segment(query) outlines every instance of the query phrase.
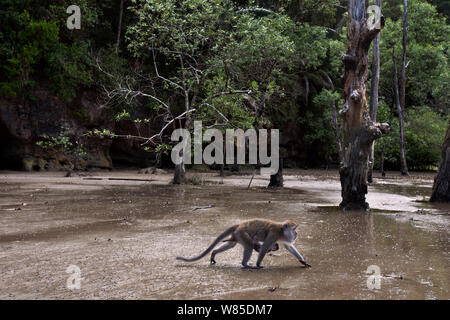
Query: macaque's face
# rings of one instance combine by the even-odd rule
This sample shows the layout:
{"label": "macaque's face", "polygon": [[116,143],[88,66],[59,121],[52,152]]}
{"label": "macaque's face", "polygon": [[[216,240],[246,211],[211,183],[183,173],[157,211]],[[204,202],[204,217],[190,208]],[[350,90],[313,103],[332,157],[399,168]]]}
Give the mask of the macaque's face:
{"label": "macaque's face", "polygon": [[291,221],[286,221],[283,225],[284,239],[285,241],[290,243],[294,242],[297,236],[298,235],[296,230],[297,226],[298,225]]}

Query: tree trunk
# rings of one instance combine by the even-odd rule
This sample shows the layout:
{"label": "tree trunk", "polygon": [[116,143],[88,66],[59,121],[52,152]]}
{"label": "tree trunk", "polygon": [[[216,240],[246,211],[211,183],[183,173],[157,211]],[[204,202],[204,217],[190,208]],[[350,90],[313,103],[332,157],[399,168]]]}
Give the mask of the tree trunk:
{"label": "tree trunk", "polygon": [[180,164],[175,165],[175,168],[173,182],[175,184],[182,184],[184,183],[185,175],[185,168],[183,160]]}
{"label": "tree trunk", "polygon": [[123,8],[123,4],[124,0],[120,0],[120,11],[119,16],[118,29],[117,33],[116,48],[116,54],[118,54],[119,47],[120,43],[121,31],[122,26]]}
{"label": "tree trunk", "polygon": [[183,149],[180,151],[181,163],[179,164],[175,164],[175,167],[173,180],[173,184],[183,184],[185,181],[185,170],[184,157],[183,159],[184,154],[184,150]]}
{"label": "tree trunk", "polygon": [[404,132],[404,122],[403,111],[400,103],[399,94],[398,81],[397,74],[397,70],[395,54],[395,49],[393,46],[393,52],[392,54],[394,70],[394,82],[395,100],[396,106],[399,116],[399,120],[400,142],[400,156],[401,170],[401,174],[405,176],[409,175],[407,166],[406,157],[405,141]]}
{"label": "tree trunk", "polygon": [[384,143],[383,143],[381,151],[380,160],[380,170],[382,177],[385,177],[386,175],[386,173],[384,169],[384,150],[385,148]]}
{"label": "tree trunk", "polygon": [[[378,107],[378,93],[380,70],[379,50],[380,38],[379,32],[374,39],[372,49],[373,53],[372,58],[372,71],[370,99],[370,114],[372,121],[376,122],[377,111]],[[369,160],[368,183],[374,182],[372,176],[374,164],[374,150],[375,140],[372,144],[370,152]],[[376,0],[376,5],[379,6],[381,11],[381,0]]]}
{"label": "tree trunk", "polygon": [[73,167],[71,164],[70,166],[64,177],[71,177],[71,175],[73,171]]}
{"label": "tree trunk", "polygon": [[383,24],[383,18],[380,24],[368,25],[368,16],[366,12],[369,1],[361,0],[348,0],[349,20],[347,26],[347,52],[342,57],[344,65],[344,90],[343,95],[344,105],[340,113],[343,118],[343,161],[339,169],[342,191],[342,201],[339,206],[343,210],[368,210],[369,206],[365,199],[367,192],[367,176],[369,165],[369,158],[372,142],[383,134],[389,132],[389,125],[385,123],[381,124],[372,121],[368,112],[366,97],[366,85],[368,69],[368,52],[372,41],[379,32]]}
{"label": "tree trunk", "polygon": [[[339,162],[342,162],[342,143],[341,138],[339,132],[339,128],[337,120],[337,114],[335,101],[333,98],[331,101],[331,111],[332,109],[331,118],[331,125],[333,129],[335,138],[335,142],[339,157]],[[336,90],[335,89],[334,85],[330,77],[325,73],[323,73],[327,80],[329,86],[332,91]],[[328,163],[327,164],[327,170],[328,168]],[[328,158],[327,161],[328,162]]]}
{"label": "tree trunk", "polygon": [[406,57],[407,35],[407,0],[403,0],[404,9],[403,12],[403,25],[402,48],[402,65],[400,81],[400,97],[401,119],[400,137],[401,157],[401,173],[404,177],[409,175],[408,170],[406,159],[405,140],[404,134],[405,108],[406,107],[405,103],[406,81]]}
{"label": "tree trunk", "polygon": [[283,187],[283,175],[282,171],[283,165],[283,160],[281,157],[279,160],[279,166],[278,170],[276,174],[271,175],[270,180],[268,187]]}
{"label": "tree trunk", "polygon": [[[184,157],[183,148],[180,152],[181,162],[180,164],[176,164],[175,167],[173,180],[173,184],[183,184],[185,181],[185,173],[186,173],[184,161],[183,155]],[[186,115],[186,120],[183,127],[181,120],[179,120],[180,122],[180,128],[189,128],[192,119],[191,119],[189,115]]]}
{"label": "tree trunk", "polygon": [[402,48],[402,65],[400,81],[400,87],[399,85],[400,91],[400,105],[402,109],[403,115],[405,111],[405,103],[406,81],[406,57],[407,35],[407,0],[403,0],[404,9],[403,12],[403,25]]}
{"label": "tree trunk", "polygon": [[239,173],[240,171],[240,164],[237,163],[237,157],[235,157],[234,162],[231,167],[231,171],[230,169],[231,172],[235,172]]}
{"label": "tree trunk", "polygon": [[331,118],[332,127],[334,132],[335,138],[335,142],[339,157],[339,162],[341,163],[343,158],[342,149],[342,144],[339,132],[339,129],[337,121],[337,114],[336,109],[335,102],[333,99],[331,102],[332,113]]}
{"label": "tree trunk", "polygon": [[429,202],[450,202],[450,119],[449,117],[448,127],[445,139],[442,148],[441,158],[441,162],[439,167],[437,176],[435,178],[431,197]]}

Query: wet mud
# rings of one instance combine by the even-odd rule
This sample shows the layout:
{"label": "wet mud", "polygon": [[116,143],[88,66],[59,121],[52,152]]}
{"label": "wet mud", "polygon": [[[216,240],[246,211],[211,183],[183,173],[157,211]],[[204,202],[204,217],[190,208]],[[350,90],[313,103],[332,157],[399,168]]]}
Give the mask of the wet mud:
{"label": "wet mud", "polygon": [[[427,202],[433,182],[433,174],[420,174],[405,178],[376,179],[369,189],[367,200],[372,208],[370,212],[342,212],[336,209],[341,199],[338,175],[331,171],[286,171],[284,189],[266,189],[270,177],[256,175],[249,190],[250,175],[219,177],[214,173],[196,173],[198,185],[170,186],[171,174],[142,176],[130,171],[92,174],[88,177],[64,178],[62,173],[32,173],[0,172],[0,299],[450,299],[450,205],[433,205]],[[312,268],[307,270],[283,248],[265,257],[262,270],[241,270],[242,248],[238,246],[216,257],[217,265],[209,265],[208,257],[192,264],[176,261],[175,256],[193,256],[199,254],[226,228],[240,221],[253,218],[267,218],[279,221],[291,219],[299,224],[299,236],[295,244]],[[79,289],[71,287],[73,276],[68,267],[73,265],[80,269]],[[374,275],[367,271],[370,266],[377,266],[380,271],[379,282],[370,282]],[[256,263],[255,252],[250,263]]]}

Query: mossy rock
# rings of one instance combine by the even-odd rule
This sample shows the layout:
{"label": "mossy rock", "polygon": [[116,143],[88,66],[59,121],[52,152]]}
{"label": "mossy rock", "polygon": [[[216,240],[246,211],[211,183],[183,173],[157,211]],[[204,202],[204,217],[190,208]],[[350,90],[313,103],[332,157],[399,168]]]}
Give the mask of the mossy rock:
{"label": "mossy rock", "polygon": [[209,165],[203,164],[195,164],[191,166],[190,170],[195,171],[206,172],[204,171],[208,172],[212,170],[210,169]]}
{"label": "mossy rock", "polygon": [[22,164],[23,170],[24,170],[29,172],[34,170],[35,166],[38,165],[36,159],[32,158],[25,158],[22,160]]}
{"label": "mossy rock", "polygon": [[88,167],[92,167],[106,169],[112,169],[112,162],[111,158],[107,155],[101,152],[97,152],[88,154],[87,163]]}

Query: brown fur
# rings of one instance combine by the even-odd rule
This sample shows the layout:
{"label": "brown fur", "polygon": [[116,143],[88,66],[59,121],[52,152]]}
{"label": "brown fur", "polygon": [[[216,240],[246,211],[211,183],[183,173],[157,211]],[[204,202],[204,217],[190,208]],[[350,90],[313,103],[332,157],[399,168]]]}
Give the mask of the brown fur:
{"label": "brown fur", "polygon": [[[221,241],[230,236],[225,242],[228,242],[212,252],[210,260],[212,265],[216,263],[214,259],[216,254],[232,248],[239,242],[244,248],[244,256],[241,264],[246,268],[262,268],[261,263],[266,253],[270,251],[278,250],[278,241],[283,242],[285,248],[307,267],[310,267],[292,244],[295,240],[297,236],[296,228],[297,224],[290,220],[285,221],[281,223],[266,219],[253,219],[244,221],[229,228],[219,235],[215,240],[203,253],[196,257],[190,258],[177,257],[177,259],[189,262],[195,261],[201,259],[207,254]],[[256,267],[251,267],[248,265],[253,249],[259,252]]]}

